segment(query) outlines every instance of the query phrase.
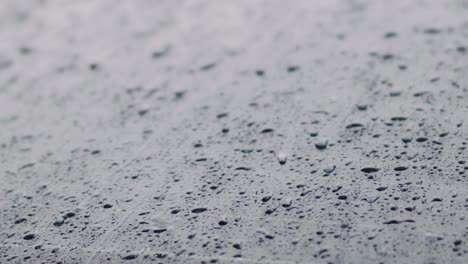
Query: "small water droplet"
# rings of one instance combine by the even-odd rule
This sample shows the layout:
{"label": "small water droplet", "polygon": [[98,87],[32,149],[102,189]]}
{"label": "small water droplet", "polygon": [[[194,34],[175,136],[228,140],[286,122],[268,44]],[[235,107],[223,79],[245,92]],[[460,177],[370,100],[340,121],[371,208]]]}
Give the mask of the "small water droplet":
{"label": "small water droplet", "polygon": [[329,166],[324,169],[324,172],[327,174],[331,174],[336,168],[336,167],[334,164],[333,166]]}
{"label": "small water droplet", "polygon": [[373,167],[372,167],[364,167],[366,168],[362,168],[361,171],[361,172],[368,173],[372,173],[377,172],[381,169]]}
{"label": "small water droplet", "polygon": [[376,202],[379,198],[378,196],[370,196],[366,198],[366,200],[368,203],[372,203]]}
{"label": "small water droplet", "polygon": [[409,143],[414,139],[411,137],[403,137],[402,140],[404,143]]}
{"label": "small water droplet", "polygon": [[328,140],[324,140],[320,141],[316,143],[315,142],[315,147],[320,150],[323,150],[327,148],[328,144]]}
{"label": "small water droplet", "polygon": [[280,165],[284,165],[286,163],[287,159],[287,155],[283,153],[279,152],[281,153],[278,153],[277,158]]}
{"label": "small water droplet", "polygon": [[198,214],[199,213],[205,212],[207,209],[208,208],[195,208],[194,210],[193,208],[191,212],[194,213]]}
{"label": "small water droplet", "polygon": [[22,238],[25,240],[31,240],[35,238],[36,237],[35,234],[28,234]]}

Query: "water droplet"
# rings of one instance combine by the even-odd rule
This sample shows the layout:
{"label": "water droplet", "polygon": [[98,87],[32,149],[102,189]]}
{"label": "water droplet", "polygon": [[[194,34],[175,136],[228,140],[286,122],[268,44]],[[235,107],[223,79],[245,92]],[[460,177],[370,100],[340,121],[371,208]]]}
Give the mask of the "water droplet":
{"label": "water droplet", "polygon": [[264,70],[256,70],[255,72],[257,76],[263,76],[265,74]]}
{"label": "water droplet", "polygon": [[60,218],[59,218],[52,224],[55,226],[62,226],[64,223],[65,219],[62,217]]}
{"label": "water droplet", "polygon": [[216,119],[221,119],[227,117],[228,115],[228,113],[221,113],[216,116],[218,118]]}
{"label": "water droplet", "polygon": [[433,243],[438,241],[443,240],[443,237],[430,232],[426,232],[425,235],[425,240],[431,243]]}
{"label": "water droplet", "polygon": [[290,66],[287,68],[287,72],[291,73],[296,71],[299,70],[299,66]]}
{"label": "water droplet", "polygon": [[191,212],[194,213],[198,214],[199,213],[205,212],[207,209],[208,208],[195,208],[194,210],[193,208]]}
{"label": "water droplet", "polygon": [[372,173],[377,172],[381,169],[373,167],[372,167],[364,167],[366,168],[362,168],[361,171],[361,172],[368,173]]}
{"label": "water droplet", "polygon": [[284,165],[286,163],[287,159],[287,155],[283,153],[278,153],[277,158],[280,165]]}
{"label": "water droplet", "polygon": [[403,121],[407,120],[407,117],[392,117],[391,120],[394,121]]}
{"label": "water droplet", "polygon": [[36,237],[35,234],[28,234],[22,238],[25,240],[31,240],[35,238]]}
{"label": "water droplet", "polygon": [[264,128],[261,132],[262,134],[269,133],[273,132],[274,130],[275,129],[267,128],[265,130]]}
{"label": "water droplet", "polygon": [[14,224],[19,224],[25,222],[26,222],[26,218],[20,218],[16,220],[15,220]]}
{"label": "water droplet", "polygon": [[318,132],[311,132],[308,134],[312,137],[314,137],[318,136]]}
{"label": "water droplet", "polygon": [[324,141],[320,141],[316,143],[315,142],[315,147],[320,150],[322,150],[326,149],[328,144],[328,140],[322,140]]}
{"label": "water droplet", "polygon": [[395,167],[394,170],[397,171],[404,171],[408,169],[408,167],[402,166],[397,166],[399,167]]}
{"label": "water droplet", "polygon": [[396,32],[388,32],[386,33],[385,33],[384,37],[388,39],[390,38],[394,38],[398,35],[397,34]]}
{"label": "water droplet", "polygon": [[355,106],[359,109],[358,110],[362,111],[366,111],[368,107],[368,105],[360,104],[359,104]]}
{"label": "water droplet", "polygon": [[363,124],[357,123],[353,123],[348,125],[347,124],[346,129],[348,129],[362,127],[363,127]]}
{"label": "water droplet", "polygon": [[137,258],[139,256],[136,254],[132,254],[122,257],[123,260],[132,260]]}
{"label": "water droplet", "polygon": [[337,197],[339,198],[337,199],[342,200],[346,200],[348,197],[345,195],[341,195]]}
{"label": "water droplet", "polygon": [[372,203],[376,202],[379,198],[378,196],[370,196],[366,198],[366,200],[368,203]]}
{"label": "water droplet", "polygon": [[331,174],[336,168],[336,167],[334,164],[333,166],[329,166],[324,169],[324,172],[327,174]]}
{"label": "water droplet", "polygon": [[411,137],[403,137],[402,140],[404,143],[409,143],[414,139]]}

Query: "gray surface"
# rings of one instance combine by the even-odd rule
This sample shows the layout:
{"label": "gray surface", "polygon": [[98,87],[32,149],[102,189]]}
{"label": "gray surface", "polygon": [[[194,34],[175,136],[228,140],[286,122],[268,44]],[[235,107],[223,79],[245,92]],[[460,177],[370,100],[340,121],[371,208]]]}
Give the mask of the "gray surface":
{"label": "gray surface", "polygon": [[[0,263],[158,263],[234,263],[467,263],[468,205],[467,185],[468,61],[468,2],[463,0],[433,1],[136,1],[28,1],[2,0],[0,12]],[[372,167],[380,170],[373,172],[363,169]]]}

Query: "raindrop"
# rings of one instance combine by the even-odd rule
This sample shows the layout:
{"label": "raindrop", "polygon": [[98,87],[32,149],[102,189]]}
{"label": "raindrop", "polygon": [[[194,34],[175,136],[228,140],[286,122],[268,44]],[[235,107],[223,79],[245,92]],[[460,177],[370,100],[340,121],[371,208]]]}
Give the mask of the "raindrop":
{"label": "raindrop", "polygon": [[131,254],[123,257],[121,258],[124,260],[132,260],[137,258],[139,256],[135,254]]}
{"label": "raindrop", "polygon": [[287,69],[288,72],[291,73],[296,71],[299,70],[299,66],[289,66]]}
{"label": "raindrop", "polygon": [[274,130],[270,128],[265,128],[267,129],[263,129],[261,132],[262,134],[269,133],[273,132]]}
{"label": "raindrop", "polygon": [[361,171],[361,172],[368,173],[372,173],[377,172],[381,169],[373,167],[372,167],[364,167],[366,168],[362,168]]}
{"label": "raindrop", "polygon": [[315,147],[320,150],[326,149],[328,144],[328,140],[322,140],[324,141],[320,141],[315,144]]}
{"label": "raindrop", "polygon": [[402,140],[404,143],[409,143],[414,139],[411,137],[403,137]]}
{"label": "raindrop", "polygon": [[329,166],[324,169],[324,172],[327,174],[331,174],[336,168],[336,167],[334,164],[333,166]]}
{"label": "raindrop", "polygon": [[31,240],[35,238],[35,234],[28,234],[22,238],[25,240]]}
{"label": "raindrop", "polygon": [[280,165],[284,165],[286,163],[287,159],[287,155],[283,153],[279,153],[277,156],[278,161]]}
{"label": "raindrop", "polygon": [[408,169],[408,167],[402,166],[397,166],[399,167],[395,167],[394,170],[397,171],[404,171]]}
{"label": "raindrop", "polygon": [[26,222],[26,218],[20,218],[16,220],[15,220],[14,224],[19,224],[25,222]]}
{"label": "raindrop", "polygon": [[208,208],[195,208],[194,210],[193,208],[191,212],[194,213],[198,214],[199,213],[205,212],[207,209]]}
{"label": "raindrop", "polygon": [[228,113],[221,113],[216,116],[218,118],[216,119],[221,119],[227,117],[228,115]]}
{"label": "raindrop", "polygon": [[363,127],[363,124],[357,123],[353,123],[348,125],[347,124],[346,129],[348,129],[362,127]]}
{"label": "raindrop", "polygon": [[368,105],[363,105],[359,104],[355,106],[359,109],[358,110],[362,111],[366,111],[368,107]]}
{"label": "raindrop", "polygon": [[379,198],[378,196],[370,196],[366,198],[366,200],[368,203],[372,203],[376,202]]}

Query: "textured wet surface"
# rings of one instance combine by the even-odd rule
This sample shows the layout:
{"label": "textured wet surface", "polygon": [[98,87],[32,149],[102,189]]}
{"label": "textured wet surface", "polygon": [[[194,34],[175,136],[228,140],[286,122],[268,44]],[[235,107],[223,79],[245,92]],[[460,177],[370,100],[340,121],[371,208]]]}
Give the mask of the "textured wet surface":
{"label": "textured wet surface", "polygon": [[3,0],[0,11],[0,263],[468,263],[468,206],[467,153],[468,131],[468,2],[463,0],[433,1],[123,1],[27,1]]}

